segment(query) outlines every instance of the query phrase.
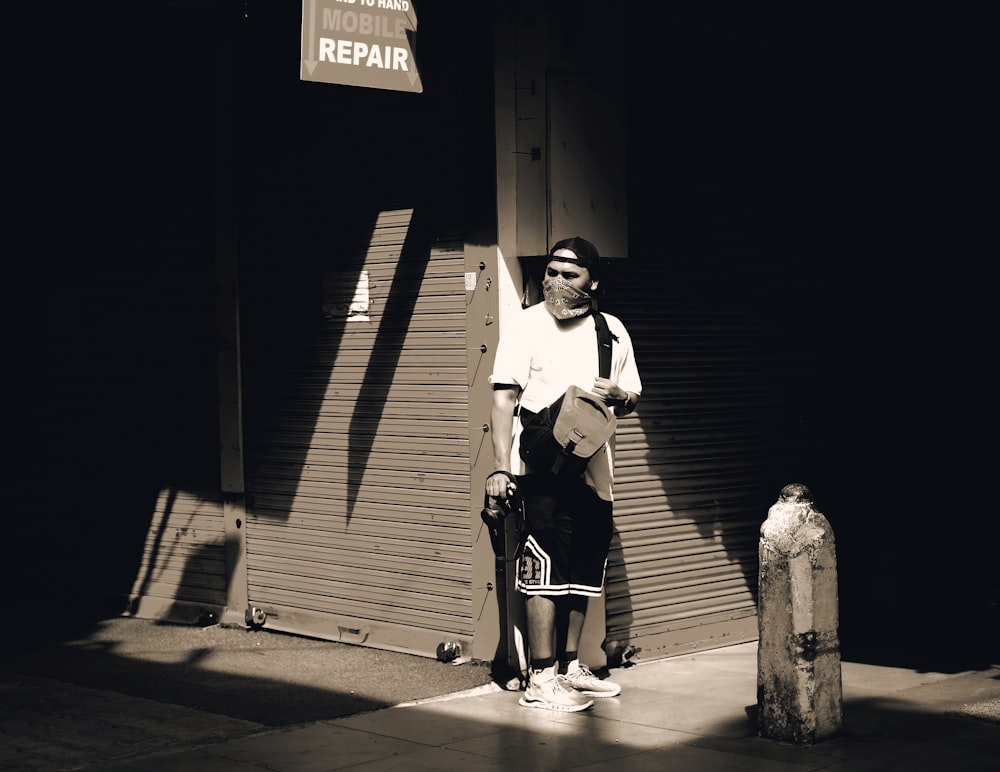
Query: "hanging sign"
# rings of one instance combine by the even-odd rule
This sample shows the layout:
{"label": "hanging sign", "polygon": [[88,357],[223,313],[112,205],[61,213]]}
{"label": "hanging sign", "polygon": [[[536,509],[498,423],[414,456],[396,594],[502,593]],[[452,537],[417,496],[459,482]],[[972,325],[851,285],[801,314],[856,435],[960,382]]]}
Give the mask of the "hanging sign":
{"label": "hanging sign", "polygon": [[301,44],[301,80],[421,93],[422,85],[411,48],[411,37],[417,28],[417,19],[412,0],[303,0]]}

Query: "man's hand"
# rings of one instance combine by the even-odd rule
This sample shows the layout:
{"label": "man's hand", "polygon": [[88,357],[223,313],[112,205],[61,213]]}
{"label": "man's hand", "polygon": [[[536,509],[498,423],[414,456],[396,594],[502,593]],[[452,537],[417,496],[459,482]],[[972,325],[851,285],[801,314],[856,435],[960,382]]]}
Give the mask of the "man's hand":
{"label": "man's hand", "polygon": [[516,481],[502,471],[496,471],[489,476],[486,481],[486,494],[493,499],[504,500],[511,496],[513,496],[517,489]]}
{"label": "man's hand", "polygon": [[623,405],[628,397],[628,393],[613,381],[607,378],[596,377],[592,391],[604,400],[605,404],[610,406]]}

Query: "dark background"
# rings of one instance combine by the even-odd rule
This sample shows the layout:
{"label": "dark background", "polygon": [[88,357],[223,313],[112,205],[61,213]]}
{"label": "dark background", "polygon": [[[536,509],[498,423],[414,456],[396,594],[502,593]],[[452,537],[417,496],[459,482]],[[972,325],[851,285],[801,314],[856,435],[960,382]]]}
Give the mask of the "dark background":
{"label": "dark background", "polygon": [[[5,590],[9,610],[30,630],[119,612],[121,597],[106,590],[130,586],[159,489],[218,485],[215,389],[186,376],[194,370],[214,376],[212,155],[210,61],[219,42],[236,45],[243,135],[266,162],[280,164],[300,128],[295,111],[315,92],[297,80],[299,6],[246,2],[68,3],[22,4],[4,11],[7,136],[3,329],[6,416],[2,460]],[[838,119],[838,132],[824,132],[811,157],[824,168],[815,185],[835,185],[845,204],[835,239],[847,248],[835,285],[835,377],[829,382],[822,454],[809,482],[837,531],[844,653],[992,657],[997,639],[996,518],[990,492],[993,422],[991,375],[995,193],[991,72],[995,65],[985,18],[973,13],[844,13],[686,16],[678,21],[714,31],[717,39],[752,37],[771,40],[800,72],[801,89]],[[484,11],[437,3],[421,11],[420,58],[430,94],[438,71],[456,58],[449,41],[489,46]],[[642,26],[655,52],[655,23]]]}

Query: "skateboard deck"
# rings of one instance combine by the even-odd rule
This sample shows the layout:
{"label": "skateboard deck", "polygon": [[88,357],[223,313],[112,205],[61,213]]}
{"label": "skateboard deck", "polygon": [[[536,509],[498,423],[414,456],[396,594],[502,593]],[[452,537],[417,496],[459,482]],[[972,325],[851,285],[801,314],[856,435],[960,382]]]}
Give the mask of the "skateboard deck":
{"label": "skateboard deck", "polygon": [[491,542],[494,551],[500,638],[496,655],[493,664],[495,681],[510,690],[524,689],[527,681],[528,663],[525,604],[523,595],[516,590],[518,558],[521,546],[523,514],[520,510],[520,503],[515,497],[508,505],[499,502],[491,507],[488,501],[484,505],[482,519],[489,529]]}

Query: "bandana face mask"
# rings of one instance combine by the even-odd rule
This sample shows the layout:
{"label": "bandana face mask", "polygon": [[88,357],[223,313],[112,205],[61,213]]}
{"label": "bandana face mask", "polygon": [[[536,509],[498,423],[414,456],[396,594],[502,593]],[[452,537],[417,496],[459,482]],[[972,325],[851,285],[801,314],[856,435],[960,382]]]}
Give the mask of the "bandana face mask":
{"label": "bandana face mask", "polygon": [[568,319],[583,316],[591,310],[592,297],[587,291],[577,289],[561,276],[547,277],[543,280],[542,287],[546,309],[557,319]]}

